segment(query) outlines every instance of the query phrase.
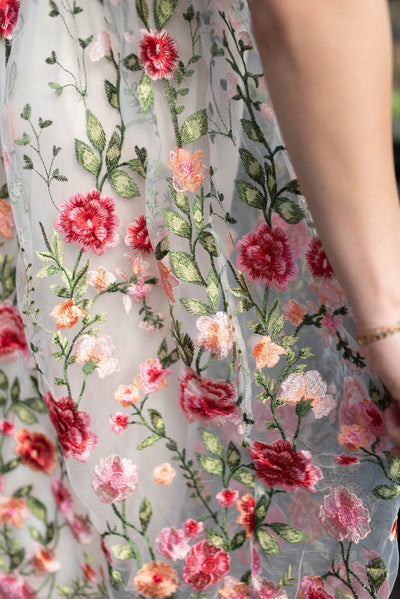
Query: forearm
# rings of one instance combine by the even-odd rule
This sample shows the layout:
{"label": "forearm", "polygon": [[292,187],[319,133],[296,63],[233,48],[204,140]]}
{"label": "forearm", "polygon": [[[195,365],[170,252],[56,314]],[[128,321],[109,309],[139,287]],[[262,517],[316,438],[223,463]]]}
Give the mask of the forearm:
{"label": "forearm", "polygon": [[346,290],[360,324],[367,327],[381,325],[400,317],[400,214],[393,165],[391,131],[391,110],[392,54],[387,4],[385,0],[274,0],[255,0],[252,6],[254,27],[270,91],[286,144],[324,245],[335,270]]}

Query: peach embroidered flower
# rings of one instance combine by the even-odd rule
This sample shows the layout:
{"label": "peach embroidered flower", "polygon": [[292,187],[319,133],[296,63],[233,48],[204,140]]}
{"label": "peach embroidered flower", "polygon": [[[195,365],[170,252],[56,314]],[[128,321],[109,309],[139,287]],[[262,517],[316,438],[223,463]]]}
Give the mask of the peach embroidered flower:
{"label": "peach embroidered flower", "polygon": [[0,524],[12,524],[18,528],[21,528],[23,524],[23,520],[29,516],[27,508],[26,503],[23,498],[14,497],[9,498],[0,499]]}
{"label": "peach embroidered flower", "polygon": [[83,365],[89,362],[93,362],[97,370],[99,378],[104,378],[109,375],[113,374],[119,370],[119,365],[118,360],[114,357],[115,349],[110,336],[106,335],[95,337],[93,335],[83,334],[75,344],[73,356],[76,362]]}
{"label": "peach embroidered flower", "polygon": [[84,562],[80,564],[82,569],[82,571],[84,578],[90,582],[90,583],[95,584],[97,579],[97,575],[95,571],[89,563],[85,562]]}
{"label": "peach embroidered flower", "polygon": [[209,169],[202,164],[202,159],[203,151],[197,150],[193,155],[183,148],[176,148],[175,152],[171,151],[170,156],[170,160],[168,164],[173,173],[173,184],[175,191],[182,192],[186,190],[193,192],[197,191],[202,184],[203,179],[207,178],[209,174]]}
{"label": "peach embroidered flower", "polygon": [[172,483],[174,477],[175,477],[176,473],[169,463],[164,463],[158,466],[153,469],[153,474],[154,482],[158,484],[168,485]]}
{"label": "peach embroidered flower", "polygon": [[398,536],[398,519],[397,516],[392,526],[389,537],[389,539],[392,543]]}
{"label": "peach embroidered flower", "polygon": [[326,383],[322,378],[318,371],[314,370],[304,373],[306,374],[294,373],[290,374],[283,382],[280,389],[280,395],[285,399],[287,404],[291,405],[295,405],[302,400],[310,400],[315,418],[318,419],[328,415],[332,409],[336,406],[336,400],[331,394],[327,393],[328,388]]}
{"label": "peach embroidered flower", "polygon": [[117,390],[114,394],[114,399],[119,402],[120,402],[122,407],[128,407],[133,404],[139,401],[139,388],[134,384],[128,385],[120,384]]}
{"label": "peach embroidered flower", "polygon": [[115,282],[116,280],[115,276],[110,272],[101,267],[100,267],[95,270],[89,271],[88,276],[88,282],[89,286],[95,287],[97,292],[101,292],[108,288],[111,284]]}
{"label": "peach embroidered flower", "polygon": [[51,312],[50,311],[50,316],[55,317],[55,324],[57,329],[64,328],[72,328],[78,321],[80,317],[83,317],[87,314],[84,310],[76,306],[73,299],[68,299],[55,306]]}
{"label": "peach embroidered flower", "polygon": [[295,326],[299,326],[302,322],[304,317],[308,312],[308,309],[303,305],[291,298],[287,304],[283,306],[282,311],[283,309],[284,316],[287,321]]}
{"label": "peach embroidered flower", "polygon": [[134,582],[139,592],[152,598],[158,599],[162,599],[171,595],[178,589],[178,578],[176,570],[170,565],[163,562],[156,562],[154,561],[144,565],[138,572],[134,579]]}
{"label": "peach embroidered flower", "polygon": [[248,584],[240,582],[231,577],[227,576],[224,580],[224,587],[218,591],[218,595],[224,599],[246,599],[249,597],[248,590],[249,589]]}
{"label": "peach embroidered flower", "polygon": [[173,294],[173,290],[179,286],[179,282],[177,278],[173,275],[171,269],[165,265],[164,265],[162,261],[158,261],[157,263],[160,275],[161,283],[168,298],[171,302],[175,303],[175,299]]}
{"label": "peach embroidered flower", "polygon": [[239,511],[239,515],[236,521],[238,525],[244,528],[247,540],[248,539],[252,538],[254,533],[254,517],[255,505],[256,505],[254,497],[249,493],[241,497],[241,499],[237,501],[236,505],[236,509]]}
{"label": "peach embroidered flower", "polygon": [[31,562],[35,570],[34,575],[42,575],[55,572],[60,569],[61,563],[57,559],[54,551],[37,543],[33,543],[33,554],[31,558]]}
{"label": "peach embroidered flower", "polygon": [[368,445],[369,441],[366,428],[358,424],[351,425],[342,425],[339,433],[337,437],[339,444],[344,446],[350,451],[358,451],[361,447],[365,447]]}
{"label": "peach embroidered flower", "polygon": [[213,355],[216,360],[221,360],[226,358],[233,346],[234,342],[233,333],[229,321],[228,315],[221,311],[212,316],[202,316],[198,318],[196,323],[199,333],[193,342],[195,346],[202,348],[204,351],[208,351]]}
{"label": "peach embroidered flower", "polygon": [[5,199],[0,199],[0,232],[4,238],[9,239],[13,237],[12,233],[11,228],[15,226],[10,205],[8,203]]}
{"label": "peach embroidered flower", "polygon": [[275,366],[278,362],[281,355],[286,354],[286,350],[279,345],[273,342],[269,336],[263,336],[257,343],[254,348],[252,355],[256,358],[256,365],[257,369],[261,369],[265,367],[271,368]]}

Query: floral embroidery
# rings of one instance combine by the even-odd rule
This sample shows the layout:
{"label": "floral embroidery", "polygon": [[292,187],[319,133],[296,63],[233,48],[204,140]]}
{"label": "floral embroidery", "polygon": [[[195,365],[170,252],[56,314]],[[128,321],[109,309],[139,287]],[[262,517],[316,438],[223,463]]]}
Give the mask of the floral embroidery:
{"label": "floral embroidery", "polygon": [[153,478],[155,483],[160,484],[167,485],[171,484],[176,474],[175,470],[171,466],[169,463],[165,463],[158,466],[153,469]]}
{"label": "floral embroidery", "polygon": [[198,591],[203,590],[216,583],[223,578],[223,576],[229,572],[230,564],[230,558],[228,553],[204,540],[191,547],[189,555],[186,560],[183,572],[183,580],[193,588]]}
{"label": "floral embroidery", "polygon": [[134,583],[139,591],[150,597],[158,599],[162,599],[171,595],[177,590],[178,582],[177,572],[175,570],[172,566],[163,562],[150,562],[152,563],[145,564],[138,572],[134,579]]}
{"label": "floral embroidery", "polygon": [[112,455],[100,460],[99,464],[95,466],[92,484],[93,489],[103,503],[112,503],[116,501],[120,502],[127,498],[137,487],[138,483],[138,469],[130,460],[116,455]]}
{"label": "floral embroidery", "polygon": [[14,29],[16,24],[20,5],[20,0],[0,0],[0,41],[3,37],[6,39],[11,40],[13,36]]}
{"label": "floral embroidery", "polygon": [[56,465],[56,448],[52,441],[46,437],[42,432],[30,432],[26,429],[22,429],[15,434],[15,440],[17,444],[14,448],[14,453],[19,456],[22,464],[29,466],[32,470],[41,471],[47,474],[51,473]]}
{"label": "floral embroidery", "polygon": [[86,313],[84,310],[74,304],[74,299],[68,299],[55,306],[51,312],[50,311],[50,316],[55,317],[55,324],[57,329],[64,328],[71,328],[78,322],[79,318],[84,317]]}
{"label": "floral embroidery", "polygon": [[142,251],[147,254],[153,250],[150,239],[146,221],[145,216],[142,215],[136,218],[134,222],[128,225],[128,231],[125,240],[126,245],[130,247],[133,250],[137,250]]}
{"label": "floral embroidery", "polygon": [[221,360],[227,357],[233,346],[233,336],[229,321],[228,315],[223,312],[218,312],[213,316],[203,316],[199,318],[196,323],[199,333],[193,342],[195,346],[200,347],[205,351],[209,351],[217,360]]}
{"label": "floral embroidery", "polygon": [[344,487],[337,487],[332,489],[329,494],[324,497],[323,504],[320,509],[320,518],[323,525],[331,537],[339,541],[345,540],[357,543],[364,538],[371,532],[369,526],[370,518],[368,510],[364,508],[361,500],[356,495],[352,494]]}
{"label": "floral embroidery", "polygon": [[265,367],[271,368],[275,366],[278,362],[281,355],[286,353],[286,350],[284,348],[273,342],[269,336],[264,336],[259,340],[255,346],[252,354],[256,359],[256,365],[257,369],[261,369]]}
{"label": "floral embroidery", "polygon": [[18,352],[26,353],[27,347],[22,321],[20,316],[17,310],[8,304],[0,304],[0,357],[15,358]]}
{"label": "floral embroidery", "polygon": [[176,191],[181,192],[187,190],[191,192],[196,192],[202,184],[202,181],[208,177],[209,173],[209,169],[202,164],[202,158],[203,152],[198,150],[192,155],[185,149],[177,147],[175,152],[171,151],[168,165],[173,173],[173,184]]}
{"label": "floral embroidery", "polygon": [[14,222],[10,205],[4,199],[0,199],[0,232],[4,238],[9,239],[13,237],[12,231],[12,227],[15,227]]}
{"label": "floral embroidery", "polygon": [[142,38],[140,41],[140,51],[139,58],[143,65],[149,77],[154,80],[163,79],[171,79],[174,71],[176,69],[179,58],[175,41],[171,37],[164,29],[158,33],[156,29],[151,28],[149,32],[143,29],[141,31]]}
{"label": "floral embroidery", "polygon": [[252,538],[253,536],[255,524],[254,521],[254,512],[256,503],[254,498],[250,493],[244,495],[240,500],[236,502],[236,507],[240,514],[236,521],[238,525],[244,528],[246,534],[246,538]]}
{"label": "floral embroidery", "polygon": [[315,236],[311,241],[308,249],[306,253],[306,261],[307,267],[315,279],[325,278],[330,279],[335,275],[323,248],[320,239]]}

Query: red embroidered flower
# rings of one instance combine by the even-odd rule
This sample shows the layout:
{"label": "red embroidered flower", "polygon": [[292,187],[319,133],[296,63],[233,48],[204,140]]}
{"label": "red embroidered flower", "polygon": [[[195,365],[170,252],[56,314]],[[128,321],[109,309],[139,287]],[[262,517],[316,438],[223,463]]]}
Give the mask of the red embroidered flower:
{"label": "red embroidered flower", "polygon": [[18,311],[8,304],[0,304],[0,358],[9,357],[13,357],[14,353],[18,351],[27,352],[28,349],[25,337],[22,321]]}
{"label": "red embroidered flower", "polygon": [[139,44],[140,48],[139,58],[143,65],[148,75],[152,80],[165,79],[171,79],[174,71],[178,63],[179,58],[175,41],[171,37],[164,28],[160,33],[154,28],[150,28],[150,32],[143,29],[141,31],[142,38]]}
{"label": "red embroidered flower", "polygon": [[333,457],[338,465],[348,465],[359,464],[360,462],[359,458],[356,456],[352,456],[345,454],[341,454]]}
{"label": "red embroidered flower", "polygon": [[54,443],[41,432],[31,432],[26,429],[22,429],[15,434],[16,445],[14,451],[20,458],[22,464],[29,466],[33,471],[42,471],[49,475],[57,464],[57,452]]}
{"label": "red embroidered flower", "polygon": [[197,591],[201,591],[218,582],[229,572],[230,566],[230,558],[229,553],[218,547],[209,543],[207,540],[202,540],[192,547],[186,560],[182,575],[184,582],[188,584]]}
{"label": "red embroidered flower", "polygon": [[17,20],[20,4],[20,0],[0,0],[0,39],[5,38],[11,41],[13,33]]}
{"label": "red embroidered flower", "polygon": [[332,279],[334,276],[334,272],[330,264],[319,238],[314,236],[310,243],[306,255],[306,264],[309,271],[315,279],[323,279],[321,278]]}
{"label": "red embroidered flower", "polygon": [[300,589],[298,599],[333,599],[333,596],[325,590],[325,582],[321,577],[317,576],[310,577],[304,576],[301,581],[300,585]]}
{"label": "red embroidered flower", "polygon": [[228,421],[236,422],[239,417],[239,409],[235,404],[237,397],[236,388],[230,383],[223,381],[216,381],[204,378],[198,375],[191,369],[186,369],[180,377],[180,395],[179,397],[180,405],[186,417],[189,422],[200,421],[207,423],[211,422],[215,425],[221,425]]}
{"label": "red embroidered flower", "polygon": [[350,493],[345,487],[340,486],[331,489],[328,495],[325,496],[321,507],[319,516],[323,526],[331,537],[339,541],[345,540],[351,542],[357,543],[368,535],[371,531],[369,526],[370,518],[368,510],[363,507],[362,500],[355,495]]}
{"label": "red embroidered flower", "polygon": [[235,504],[239,497],[239,495],[238,491],[230,489],[231,488],[225,488],[216,495],[216,499],[217,499],[220,506],[223,507],[229,507]]}
{"label": "red embroidered flower", "polygon": [[48,407],[49,416],[56,431],[65,457],[68,458],[72,456],[77,460],[85,463],[89,459],[90,448],[97,446],[97,437],[93,432],[89,430],[90,422],[90,416],[85,412],[77,410],[75,401],[71,397],[67,396],[62,397],[56,402],[50,392],[44,398]]}
{"label": "red embroidered flower", "polygon": [[51,489],[56,505],[58,509],[61,513],[69,513],[73,505],[73,498],[71,494],[65,486],[57,479],[53,479],[51,485]]}
{"label": "red embroidered flower", "polygon": [[182,529],[184,532],[186,537],[194,539],[198,537],[204,530],[204,526],[203,522],[199,522],[193,519],[187,519],[182,525]]}
{"label": "red embroidered flower", "polygon": [[27,583],[23,581],[23,578],[18,575],[14,573],[6,572],[8,573],[0,573],[0,597],[6,597],[9,599],[37,599],[37,595],[33,590]]}
{"label": "red embroidered flower", "polygon": [[128,231],[125,240],[126,245],[127,245],[134,250],[139,250],[145,253],[149,253],[153,250],[152,245],[150,241],[146,220],[144,214],[135,219],[134,223],[130,223],[128,226]]}
{"label": "red embroidered flower", "polygon": [[255,499],[249,492],[236,503],[236,507],[240,514],[237,519],[236,522],[238,525],[244,528],[246,534],[246,538],[250,539],[253,537],[255,525],[254,516],[255,506],[256,504]]}
{"label": "red embroidered flower", "polygon": [[85,251],[91,250],[98,255],[102,255],[107,247],[117,247],[120,239],[116,229],[120,226],[121,221],[114,211],[115,204],[113,199],[109,197],[102,197],[96,189],[85,196],[81,194],[77,194],[64,202],[60,207],[60,212],[56,219],[55,224],[56,229],[65,234],[65,241],[69,243],[76,242],[79,248]]}
{"label": "red embroidered flower", "polygon": [[295,491],[299,488],[305,488],[313,492],[315,491],[314,485],[323,478],[320,468],[311,464],[311,452],[302,450],[296,451],[291,442],[284,440],[276,440],[272,444],[268,444],[258,441],[254,441],[249,451],[255,465],[256,475],[265,485],[273,488],[277,486],[289,491]]}
{"label": "red embroidered flower", "polygon": [[294,259],[294,251],[288,240],[287,234],[280,227],[272,229],[265,223],[262,223],[255,232],[251,232],[243,236],[236,246],[239,252],[237,259],[237,268],[247,273],[251,281],[260,281],[266,286],[270,288],[275,287],[280,290],[286,291],[288,287],[288,281],[292,281],[296,279],[298,272],[298,267]]}

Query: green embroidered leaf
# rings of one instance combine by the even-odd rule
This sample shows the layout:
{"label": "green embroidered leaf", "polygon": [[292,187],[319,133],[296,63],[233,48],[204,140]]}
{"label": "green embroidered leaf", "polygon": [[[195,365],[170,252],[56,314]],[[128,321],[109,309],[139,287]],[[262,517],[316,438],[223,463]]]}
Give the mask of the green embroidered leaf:
{"label": "green embroidered leaf", "polygon": [[389,464],[390,474],[395,481],[400,483],[400,457],[394,456],[391,455],[390,452],[386,452],[386,455],[388,459]]}
{"label": "green embroidered leaf", "polygon": [[298,204],[294,201],[287,198],[279,198],[274,204],[274,208],[277,213],[289,224],[296,224],[300,222],[303,218],[304,214],[302,210]]}
{"label": "green embroidered leaf", "polygon": [[223,457],[224,453],[223,446],[217,437],[212,433],[203,428],[200,428],[200,432],[202,439],[204,445],[209,452],[215,456],[219,457]]}
{"label": "green embroidered leaf", "polygon": [[380,485],[373,488],[372,492],[375,496],[381,499],[390,500],[396,498],[400,493],[400,485]]}
{"label": "green embroidered leaf", "polygon": [[59,10],[54,0],[49,0],[49,4],[51,9],[49,13],[50,18],[51,17],[55,17],[59,15]]}
{"label": "green embroidered leaf", "polygon": [[53,264],[43,267],[37,272],[36,277],[39,278],[43,278],[54,275],[54,274],[58,273],[61,269],[57,266]]}
{"label": "green embroidered leaf", "polygon": [[55,526],[53,522],[51,522],[47,524],[46,531],[46,544],[50,542],[54,538],[55,530]]}
{"label": "green embroidered leaf", "polygon": [[208,231],[202,231],[199,236],[199,240],[204,249],[212,256],[217,257],[218,255],[218,251],[215,239],[213,234]]}
{"label": "green embroidered leaf", "polygon": [[343,589],[338,589],[335,594],[335,599],[354,599],[354,595],[351,593]]}
{"label": "green embroidered leaf", "polygon": [[45,402],[42,398],[43,397],[33,397],[26,399],[24,402],[28,407],[37,412],[42,413],[47,413],[47,406]]}
{"label": "green embroidered leaf", "polygon": [[143,73],[138,87],[137,94],[138,98],[141,109],[144,114],[150,111],[153,105],[154,99],[154,95],[152,87],[152,83],[150,78],[144,71]]}
{"label": "green embroidered leaf", "polygon": [[110,581],[112,586],[116,588],[118,588],[120,583],[121,584],[125,584],[124,578],[123,578],[121,573],[117,570],[113,568],[109,568]]}
{"label": "green embroidered leaf", "polygon": [[228,547],[223,535],[213,530],[210,526],[206,526],[206,535],[208,542],[227,551],[228,551]]}
{"label": "green embroidered leaf", "polygon": [[23,548],[18,548],[11,554],[11,558],[10,569],[13,570],[17,568],[23,561],[25,556],[25,549]]}
{"label": "green embroidered leaf", "polygon": [[188,312],[194,315],[200,316],[209,315],[213,314],[213,312],[208,305],[198,300],[191,298],[180,298],[180,301],[184,306]]}
{"label": "green embroidered leaf", "polygon": [[152,434],[141,442],[137,447],[136,449],[140,451],[144,449],[153,445],[162,438],[158,435],[156,434]]}
{"label": "green embroidered leaf", "polygon": [[109,142],[106,153],[106,165],[108,170],[114,169],[118,164],[121,154],[121,138],[119,134],[114,131]]}
{"label": "green embroidered leaf", "polygon": [[63,92],[63,87],[59,84],[55,82],[48,82],[48,86],[52,89],[54,89],[56,96],[60,96]]}
{"label": "green embroidered leaf", "polygon": [[253,185],[240,180],[235,180],[236,189],[239,196],[242,201],[251,206],[257,208],[262,209],[265,203],[265,199],[262,193]]}
{"label": "green embroidered leaf", "polygon": [[241,148],[239,151],[244,168],[249,177],[258,183],[263,185],[265,181],[265,176],[263,168],[257,160],[247,149]]}
{"label": "green embroidered leaf", "polygon": [[246,299],[242,299],[238,304],[236,308],[236,313],[239,314],[246,312],[252,309],[253,307],[253,303],[250,301]]}
{"label": "green embroidered leaf", "polygon": [[14,497],[24,497],[30,494],[31,490],[32,492],[33,485],[26,485],[17,489],[13,494]]}
{"label": "green embroidered leaf", "polygon": [[241,456],[240,452],[235,445],[231,442],[230,442],[228,447],[227,456],[227,461],[229,466],[231,470],[232,471],[236,470],[240,465],[241,461]]}
{"label": "green embroidered leaf", "polygon": [[166,226],[171,232],[181,237],[190,239],[191,231],[190,227],[185,218],[176,212],[172,210],[168,209],[163,209],[162,212]]}
{"label": "green embroidered leaf", "polygon": [[17,403],[13,405],[13,410],[17,416],[20,421],[26,424],[32,424],[37,422],[37,419],[35,415],[23,405],[21,404],[17,404]]}
{"label": "green embroidered leaf", "polygon": [[371,382],[369,386],[369,395],[371,399],[378,408],[382,411],[386,409],[390,406],[391,400],[390,396],[385,387],[383,390],[378,389],[375,384]]}
{"label": "green embroidered leaf", "polygon": [[119,544],[111,547],[111,554],[116,558],[122,560],[127,560],[131,559],[135,557],[134,553],[130,545],[124,544]]}
{"label": "green embroidered leaf", "polygon": [[221,462],[215,459],[205,455],[201,454],[196,454],[196,455],[200,468],[206,472],[218,476],[222,476],[223,472],[223,468]]}
{"label": "green embroidered leaf", "polygon": [[28,145],[30,142],[30,137],[28,134],[24,132],[22,135],[22,137],[18,139],[15,139],[15,144],[20,145]]}
{"label": "green embroidered leaf", "polygon": [[141,160],[137,158],[132,160],[129,163],[130,168],[135,172],[141,176],[146,178],[146,171]]}
{"label": "green embroidered leaf", "polygon": [[250,471],[243,468],[240,468],[233,472],[232,476],[238,481],[249,488],[254,488],[255,484],[255,477],[254,473]]}
{"label": "green embroidered leaf", "polygon": [[190,214],[189,203],[185,193],[183,192],[177,192],[173,186],[172,178],[169,178],[168,181],[169,190],[172,198],[177,207],[185,214],[188,215]]}
{"label": "green embroidered leaf", "polygon": [[38,529],[32,526],[28,526],[29,533],[32,539],[37,542],[43,545],[47,544],[46,543],[45,540],[42,535]]}
{"label": "green embroidered leaf", "polygon": [[104,84],[106,96],[111,106],[119,110],[119,100],[118,96],[117,89],[112,83],[107,80],[105,80]]}
{"label": "green embroidered leaf", "polygon": [[49,120],[43,120],[40,116],[38,120],[39,128],[42,129],[47,128],[53,124],[53,121]]}
{"label": "green embroidered leaf", "polygon": [[149,524],[152,516],[152,507],[150,501],[145,497],[144,497],[140,507],[139,510],[139,518],[143,533],[147,530]]}
{"label": "green embroidered leaf", "polygon": [[366,569],[368,580],[371,586],[371,590],[375,593],[380,588],[387,578],[388,572],[386,565],[382,558],[378,557],[373,559],[367,564]]}
{"label": "green embroidered leaf", "polygon": [[1,470],[1,473],[4,474],[9,472],[13,470],[19,466],[20,460],[19,458],[14,458],[10,460],[5,464],[4,464]]}
{"label": "green embroidered leaf", "polygon": [[148,24],[149,13],[149,9],[147,4],[147,0],[136,0],[136,8],[137,14],[142,21],[148,30],[149,27]]}
{"label": "green embroidered leaf", "polygon": [[136,54],[132,53],[130,54],[124,58],[122,62],[125,68],[131,71],[137,71],[142,69],[142,67]]}
{"label": "green embroidered leaf", "polygon": [[268,504],[265,496],[263,495],[257,503],[254,514],[255,525],[256,529],[261,525],[262,525],[266,517],[268,509]]}
{"label": "green embroidered leaf", "polygon": [[34,497],[29,495],[26,500],[28,508],[32,515],[44,522],[48,521],[47,520],[47,510],[45,505],[40,501]]}
{"label": "green embroidered leaf", "polygon": [[4,572],[8,571],[9,567],[8,561],[7,561],[2,557],[0,557],[0,571]]}
{"label": "green embroidered leaf", "polygon": [[97,149],[100,153],[104,150],[106,139],[104,130],[100,122],[96,116],[88,109],[86,111],[86,129],[88,138],[96,150]]}
{"label": "green embroidered leaf", "polygon": [[8,379],[6,375],[3,370],[0,370],[0,389],[6,390],[8,387]]}
{"label": "green embroidered leaf", "polygon": [[161,436],[165,433],[165,426],[164,421],[162,416],[157,410],[151,409],[150,411],[149,409],[150,419],[153,426]]}
{"label": "green embroidered leaf", "polygon": [[236,533],[231,542],[232,551],[233,550],[235,550],[239,548],[245,543],[246,539],[246,535],[244,531],[243,531]]}
{"label": "green embroidered leaf", "polygon": [[275,533],[286,541],[290,543],[296,543],[304,541],[308,539],[308,535],[304,532],[286,524],[278,523],[269,524],[269,526]]}
{"label": "green embroidered leaf", "polygon": [[190,143],[195,141],[207,133],[208,129],[208,121],[206,111],[205,109],[202,109],[187,118],[183,124],[181,130],[181,140],[183,145]]}
{"label": "green embroidered leaf", "polygon": [[172,15],[177,5],[178,0],[159,0],[159,2],[157,3],[154,16],[156,21],[156,25],[159,30],[161,30]]}
{"label": "green embroidered leaf", "polygon": [[108,178],[113,188],[118,195],[123,198],[129,199],[140,196],[140,192],[138,187],[131,175],[124,171],[119,169],[117,170],[113,170],[110,174],[109,172]]}
{"label": "green embroidered leaf", "polygon": [[99,162],[93,150],[86,144],[82,140],[75,139],[75,154],[79,164],[89,172],[97,177],[100,167]]}
{"label": "green embroidered leaf", "polygon": [[23,168],[26,170],[33,170],[34,166],[32,159],[27,155],[25,153],[23,156],[24,164]]}
{"label": "green embroidered leaf", "polygon": [[195,200],[193,204],[192,211],[192,218],[196,228],[199,232],[202,228],[204,224],[204,219],[202,209],[199,201]]}
{"label": "green embroidered leaf", "polygon": [[194,346],[192,341],[188,334],[185,334],[182,344],[182,348],[181,348],[184,354],[182,358],[187,366],[190,367],[192,363],[193,359],[194,351]]}
{"label": "green embroidered leaf", "polygon": [[166,236],[160,240],[157,244],[156,248],[155,249],[155,256],[158,261],[163,259],[169,252],[170,241],[168,236]]}
{"label": "green embroidered leaf", "polygon": [[218,303],[219,295],[219,291],[218,280],[214,270],[211,269],[208,274],[206,283],[207,285],[207,296],[212,309],[215,313]]}
{"label": "green embroidered leaf", "polygon": [[31,118],[32,110],[30,105],[28,104],[26,104],[23,109],[22,113],[20,115],[21,118],[25,120],[29,120]]}
{"label": "green embroidered leaf", "polygon": [[249,139],[253,141],[262,141],[262,135],[260,130],[258,126],[256,125],[251,121],[243,118],[242,120],[241,118],[241,123],[244,131]]}
{"label": "green embroidered leaf", "polygon": [[173,273],[179,280],[199,284],[204,284],[201,274],[197,265],[193,259],[187,253],[180,251],[170,251],[170,262]]}
{"label": "green embroidered leaf", "polygon": [[257,536],[261,546],[265,553],[269,555],[275,555],[281,553],[281,551],[277,542],[269,532],[264,529],[260,529],[257,533]]}

